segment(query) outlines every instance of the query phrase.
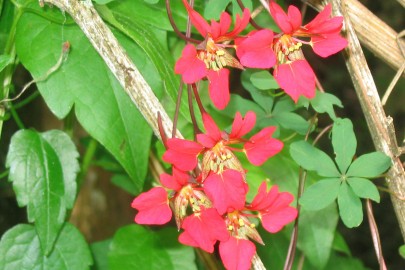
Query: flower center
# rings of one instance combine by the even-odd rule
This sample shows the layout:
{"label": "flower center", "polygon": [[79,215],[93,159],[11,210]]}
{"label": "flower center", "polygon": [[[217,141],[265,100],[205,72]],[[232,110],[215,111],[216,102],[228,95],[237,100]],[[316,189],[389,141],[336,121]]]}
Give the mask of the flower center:
{"label": "flower center", "polygon": [[301,49],[302,43],[295,40],[289,35],[284,34],[279,39],[275,41],[273,49],[277,57],[278,62],[281,64],[287,63],[291,61],[302,58],[302,54]]}
{"label": "flower center", "polygon": [[211,69],[215,71],[217,71],[221,69],[226,66],[227,66],[227,62],[225,56],[226,52],[221,48],[218,47],[215,43],[212,38],[208,38],[206,42],[206,45],[204,50],[199,50],[198,53],[198,58],[204,62],[206,66],[207,69]]}

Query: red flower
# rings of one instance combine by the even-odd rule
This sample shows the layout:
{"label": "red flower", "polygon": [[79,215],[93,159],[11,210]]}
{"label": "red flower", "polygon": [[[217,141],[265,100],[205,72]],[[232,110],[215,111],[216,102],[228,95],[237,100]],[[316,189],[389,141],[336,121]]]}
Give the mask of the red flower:
{"label": "red flower", "polygon": [[[302,26],[302,16],[299,10],[294,6],[289,6],[287,15],[281,7],[272,0],[270,3],[270,13],[279,27],[283,32],[275,39],[273,48],[278,58],[278,63],[275,68],[274,72],[274,76],[279,85],[290,95],[296,103],[300,95],[310,98],[315,97],[315,76],[312,69],[305,59],[300,48],[303,44],[308,44],[312,46],[316,54],[325,57],[338,52],[347,46],[347,40],[340,36],[340,31],[342,27],[342,17],[329,18],[331,11],[331,4],[327,5],[322,12],[319,13],[315,19],[306,25]],[[307,38],[311,38],[310,42],[298,38]]]}
{"label": "red flower", "polygon": [[230,237],[228,241],[224,241],[220,242],[219,249],[221,259],[225,266],[227,270],[248,270],[251,266],[251,262],[253,257],[256,252],[256,247],[251,241],[243,239],[239,239],[234,237]]}
{"label": "red flower", "polygon": [[218,214],[217,210],[213,208],[207,208],[209,209],[202,208],[200,212],[192,214],[185,219],[182,225],[184,231],[179,237],[179,242],[183,244],[195,247],[198,247],[210,253],[214,252],[214,244],[218,241],[226,241],[230,237],[228,232],[226,228],[225,222],[222,217]]}
{"label": "red flower", "polygon": [[248,209],[259,212],[259,217],[261,218],[263,226],[266,230],[272,233],[275,233],[281,230],[284,226],[292,221],[296,218],[298,213],[296,209],[288,205],[294,200],[293,195],[287,192],[283,192],[279,193],[277,186],[272,186],[269,192],[266,191],[267,187],[264,181],[259,188],[258,193],[255,197]]}
{"label": "red flower", "polygon": [[232,212],[235,210],[239,210],[244,208],[245,202],[245,198],[248,188],[241,173],[235,170],[229,169],[220,174],[212,173],[205,179],[204,184],[204,190],[207,195],[212,201],[214,206],[221,215],[227,212]]}
{"label": "red flower", "polygon": [[206,22],[204,18],[191,7],[186,0],[182,0],[190,17],[192,23],[197,30],[206,40],[199,44],[196,49],[193,45],[188,45],[184,48],[181,58],[176,62],[175,71],[177,74],[181,74],[184,82],[189,84],[194,83],[204,78],[209,79],[209,95],[215,106],[219,109],[224,109],[229,101],[229,70],[223,68],[228,66],[243,69],[243,66],[231,55],[225,49],[229,45],[221,43],[232,40],[245,28],[249,21],[250,13],[248,9],[244,9],[242,18],[237,16],[233,31],[228,31],[231,25],[231,17],[227,12],[222,12],[219,23],[211,20],[211,26]]}
{"label": "red flower", "polygon": [[136,198],[132,202],[131,206],[139,211],[135,218],[135,222],[139,224],[146,224],[150,225],[154,224],[159,225],[167,223],[172,218],[172,212],[169,206],[168,194],[164,188],[160,187],[156,187],[146,192],[141,194]]}

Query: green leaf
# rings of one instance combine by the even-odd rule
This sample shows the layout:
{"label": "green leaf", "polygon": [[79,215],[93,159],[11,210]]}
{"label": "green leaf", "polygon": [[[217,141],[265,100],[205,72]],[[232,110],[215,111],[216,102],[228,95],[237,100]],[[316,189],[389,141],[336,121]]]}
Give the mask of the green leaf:
{"label": "green leaf", "polygon": [[127,175],[120,174],[116,174],[111,178],[111,182],[117,186],[121,188],[129,193],[133,195],[137,195],[138,190],[136,186]]}
{"label": "green leaf", "polygon": [[102,5],[107,4],[116,0],[92,0],[96,3]]}
{"label": "green leaf", "polygon": [[277,89],[280,88],[273,76],[267,71],[259,71],[254,73],[250,76],[250,80],[253,85],[257,88],[261,90]]}
{"label": "green leaf", "polygon": [[342,253],[347,254],[345,255],[351,256],[350,248],[349,247],[342,235],[337,231],[335,231],[335,236],[333,242],[333,249]]}
{"label": "green leaf", "polygon": [[0,269],[6,270],[25,269],[48,269],[69,270],[73,269],[77,270],[88,269],[92,263],[92,258],[88,246],[80,232],[72,225],[67,222],[64,226],[52,252],[47,256],[41,251],[39,240],[34,227],[30,225],[22,224],[16,226],[7,231],[2,237],[0,244]]}
{"label": "green leaf", "polygon": [[354,193],[351,187],[345,182],[343,182],[340,188],[338,196],[338,203],[340,215],[344,224],[349,228],[356,227],[360,225],[363,219],[362,203],[358,196]]}
{"label": "green leaf", "polygon": [[336,254],[332,253],[329,261],[325,268],[325,269],[330,270],[340,270],[344,269],[357,270],[369,270],[369,268],[366,268],[361,261],[355,258],[351,257],[343,256],[339,254]]}
{"label": "green leaf", "polygon": [[399,247],[399,253],[402,258],[405,259],[405,245],[403,245]]}
{"label": "green leaf", "polygon": [[252,83],[250,79],[253,72],[251,69],[248,69],[243,71],[241,77],[241,81],[243,86],[251,95],[254,101],[259,105],[268,113],[270,113],[272,109],[274,101],[274,98],[267,92],[258,90]]}
{"label": "green leaf", "polygon": [[293,159],[301,166],[305,169],[315,171],[321,176],[330,177],[340,177],[340,174],[337,169],[331,158],[327,154],[320,150],[316,148],[307,142],[305,141],[299,141],[291,144],[290,149],[290,153]]}
{"label": "green leaf", "polygon": [[151,4],[156,4],[160,1],[158,0],[144,0],[146,3]]}
{"label": "green leaf", "polygon": [[204,18],[207,20],[211,19],[215,20],[219,20],[221,14],[226,8],[231,0],[209,0],[206,5],[204,11]]}
{"label": "green leaf", "polygon": [[361,156],[354,160],[352,164],[351,164],[347,173],[347,176],[355,176],[368,178],[380,176],[383,173],[389,168],[391,167],[391,159],[382,152],[374,152],[366,154]]}
{"label": "green leaf", "polygon": [[351,163],[356,151],[357,143],[353,128],[352,122],[348,119],[337,119],[333,125],[332,134],[332,143],[334,151],[336,156],[335,160],[342,174],[346,173],[347,169]]}
{"label": "green leaf", "polygon": [[91,244],[90,247],[92,255],[94,259],[94,269],[99,270],[109,270],[108,263],[108,259],[109,247],[112,240],[111,239],[107,239],[107,240],[96,242]]}
{"label": "green leaf", "polygon": [[228,116],[231,116],[233,120],[235,113],[239,112],[244,116],[248,111],[252,111],[256,113],[257,117],[264,115],[264,111],[262,110],[260,106],[249,100],[245,99],[240,96],[236,94],[231,94],[231,96],[230,101],[225,109],[220,111],[221,114],[224,114]]}
{"label": "green leaf", "polygon": [[58,156],[62,168],[64,183],[65,195],[64,199],[66,204],[66,207],[70,209],[73,208],[76,196],[77,191],[77,187],[76,178],[79,171],[80,170],[78,160],[79,154],[74,144],[70,138],[67,134],[61,131],[57,130],[53,130],[40,134],[52,147]]}
{"label": "green leaf", "polygon": [[[61,42],[60,35],[63,26],[64,38],[70,42],[72,49],[63,65],[45,81],[37,84],[40,92],[53,113],[59,118],[64,118],[74,106],[77,118],[86,131],[111,152],[128,173],[136,185],[139,191],[142,189],[147,170],[148,151],[152,132],[148,125],[127,95],[79,28],[75,26],[67,27],[50,22],[34,14],[24,14],[17,25],[16,48],[20,60],[36,79],[48,72],[51,67],[55,65],[61,53]],[[117,37],[153,89],[158,89],[162,87],[162,83],[157,72],[142,50],[131,41],[116,32]]]}
{"label": "green leaf", "polygon": [[[135,20],[133,16],[127,17],[119,13],[111,12],[107,7],[100,7],[98,10],[101,14],[103,18],[139,45],[145,52],[152,61],[160,76],[160,78],[164,83],[164,88],[171,99],[174,107],[177,99],[179,85],[180,83],[173,71],[174,64],[174,60],[172,56],[166,48],[162,46],[158,40],[152,32],[152,28],[147,24],[146,24],[141,21]],[[182,99],[180,108],[180,112],[190,123],[191,120],[186,99]]]}
{"label": "green leaf", "polygon": [[378,203],[380,202],[380,196],[377,188],[374,183],[367,179],[361,178],[350,177],[346,179],[348,183],[356,195],[361,198],[367,198],[373,200]]}
{"label": "green leaf", "polygon": [[41,247],[46,255],[52,250],[54,242],[63,224],[66,213],[65,191],[62,166],[56,152],[48,142],[42,138],[40,134],[30,130],[20,130],[12,137],[9,152],[7,157],[6,166],[10,168],[9,181],[13,182],[13,188],[16,194],[19,206],[27,206],[28,220],[35,223],[39,238],[41,243]]}
{"label": "green leaf", "polygon": [[332,178],[328,179],[323,179],[307,188],[304,192],[302,196],[299,200],[299,203],[307,210],[311,210],[313,211],[322,209],[326,207],[332,203],[338,196],[339,191],[341,183],[341,179],[337,178]]}
{"label": "green leaf", "polygon": [[300,214],[298,246],[304,253],[313,266],[316,266],[317,269],[323,269],[329,259],[331,253],[334,236],[338,221],[338,212],[335,204],[334,204],[319,211],[302,211]]}
{"label": "green leaf", "polygon": [[340,100],[335,96],[329,93],[325,93],[318,91],[317,90],[316,95],[312,100],[311,98],[310,102],[315,111],[319,113],[328,113],[328,115],[335,121],[336,117],[333,106],[337,106],[341,108],[343,107],[343,106]]}
{"label": "green leaf", "polygon": [[[191,247],[181,246],[182,245],[173,239],[177,237],[177,231],[173,228],[158,232],[155,232],[145,227],[137,225],[129,225],[118,230],[114,237],[110,246],[109,261],[110,270],[133,269],[142,269],[155,270],[188,269],[192,270],[196,269],[194,261],[193,251]],[[185,268],[175,268],[179,266],[188,266]]]}
{"label": "green leaf", "polygon": [[293,130],[302,135],[305,135],[308,130],[309,126],[309,123],[301,116],[295,113],[291,112],[282,112],[284,113],[279,113],[274,116],[274,120],[278,122],[281,126],[287,129]]}
{"label": "green leaf", "polygon": [[13,58],[9,55],[0,55],[0,72],[2,72],[4,68],[13,62]]}

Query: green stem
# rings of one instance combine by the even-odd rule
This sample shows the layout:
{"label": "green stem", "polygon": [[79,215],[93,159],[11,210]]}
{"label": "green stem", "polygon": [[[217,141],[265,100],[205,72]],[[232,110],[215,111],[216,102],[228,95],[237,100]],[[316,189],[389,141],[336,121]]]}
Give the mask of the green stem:
{"label": "green stem", "polygon": [[79,175],[78,176],[78,191],[84,181],[85,177],[90,166],[97,149],[98,143],[95,139],[92,138],[90,141],[85,153],[83,157],[83,160],[81,166],[81,171]]}
{"label": "green stem", "polygon": [[[2,92],[0,92],[0,99],[8,98],[11,83],[13,74],[15,69],[16,54],[15,45],[15,39],[16,27],[20,17],[21,17],[22,13],[21,9],[16,9],[15,13],[12,26],[11,26],[9,35],[5,47],[4,54],[10,55],[13,59],[13,63],[7,66],[4,70],[0,77],[0,82],[2,85]],[[5,109],[0,108],[0,138],[1,138],[3,123],[3,118],[5,114]]]}
{"label": "green stem", "polygon": [[73,132],[75,119],[75,115],[74,110],[71,110],[67,116],[65,117],[64,121],[64,125],[63,129],[69,136],[69,137],[73,138]]}
{"label": "green stem", "polygon": [[39,96],[41,94],[37,91],[34,92],[34,93],[29,96],[25,99],[19,102],[14,105],[14,109],[17,110],[23,107],[31,102]]}
{"label": "green stem", "polygon": [[0,179],[2,179],[8,176],[9,172],[8,170],[6,171],[5,171],[1,173],[0,174]]}
{"label": "green stem", "polygon": [[13,118],[20,130],[21,129],[25,129],[25,127],[21,119],[13,106],[10,103],[10,111]]}

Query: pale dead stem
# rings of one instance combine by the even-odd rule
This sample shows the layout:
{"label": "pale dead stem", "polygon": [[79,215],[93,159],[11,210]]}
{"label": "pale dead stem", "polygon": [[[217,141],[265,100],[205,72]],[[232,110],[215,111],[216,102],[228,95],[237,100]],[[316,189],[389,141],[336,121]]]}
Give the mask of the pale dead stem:
{"label": "pale dead stem", "polygon": [[[94,8],[91,0],[39,0],[40,7],[46,3],[58,7],[63,11],[69,13],[87,37],[93,46],[103,59],[106,64],[144,117],[153,130],[156,136],[161,140],[157,121],[158,113],[160,114],[165,132],[168,134],[172,134],[172,122],[165,110],[141,74],[113,34],[103,21]],[[256,254],[252,261],[252,266],[254,270],[266,270],[258,255]],[[212,268],[216,264],[212,259],[211,254],[204,254],[204,259]],[[176,131],[176,138],[183,138],[180,132]],[[220,269],[216,265],[213,269]]]}

